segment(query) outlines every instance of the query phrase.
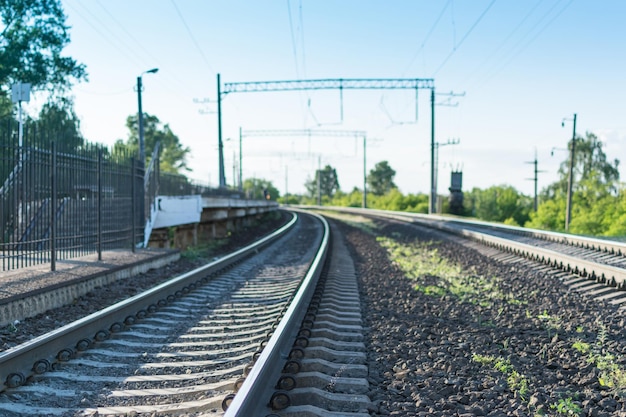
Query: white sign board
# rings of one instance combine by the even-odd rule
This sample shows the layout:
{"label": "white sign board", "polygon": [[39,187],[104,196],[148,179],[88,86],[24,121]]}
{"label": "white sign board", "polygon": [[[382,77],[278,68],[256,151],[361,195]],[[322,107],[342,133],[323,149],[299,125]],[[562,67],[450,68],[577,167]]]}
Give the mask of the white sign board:
{"label": "white sign board", "polygon": [[30,93],[31,83],[17,83],[12,86],[12,103],[26,102],[30,102]]}
{"label": "white sign board", "polygon": [[157,205],[157,211],[154,228],[161,228],[187,224],[199,223],[201,218],[202,208],[202,199],[200,195],[193,195],[191,196],[158,196],[156,201]]}

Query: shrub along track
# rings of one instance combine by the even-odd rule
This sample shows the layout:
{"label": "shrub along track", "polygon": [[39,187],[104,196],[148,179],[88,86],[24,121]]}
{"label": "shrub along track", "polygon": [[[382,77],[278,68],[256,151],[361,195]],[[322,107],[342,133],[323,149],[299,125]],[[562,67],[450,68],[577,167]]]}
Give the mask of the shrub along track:
{"label": "shrub along track", "polygon": [[[478,251],[471,248],[472,244],[461,245],[458,238],[447,238],[440,233],[396,222],[362,219],[359,228],[339,223],[354,257],[362,293],[364,320],[369,331],[367,338],[371,399],[378,408],[377,415],[464,416],[536,416],[541,415],[626,416],[626,406],[622,395],[626,389],[624,316],[615,307],[592,299],[567,287],[563,282],[573,277],[540,265],[489,249]],[[489,258],[479,252],[495,254]]]}

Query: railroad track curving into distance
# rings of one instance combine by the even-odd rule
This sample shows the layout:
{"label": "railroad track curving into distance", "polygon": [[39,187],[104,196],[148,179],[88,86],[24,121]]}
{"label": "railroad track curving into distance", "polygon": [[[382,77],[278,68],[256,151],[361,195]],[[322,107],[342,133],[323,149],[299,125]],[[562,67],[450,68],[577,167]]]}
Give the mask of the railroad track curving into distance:
{"label": "railroad track curving into distance", "polygon": [[[268,405],[280,410],[292,404],[292,398],[274,387],[293,389],[296,377],[288,375],[281,377],[282,371],[301,371],[310,365],[302,362],[302,351],[316,338],[309,326],[320,306],[320,296],[316,290],[330,243],[329,225],[318,216],[299,214],[282,229],[259,242],[220,260],[174,279],[151,290],[0,354],[0,367],[4,384],[0,407],[2,415],[163,415],[187,413],[222,414],[225,407],[237,415],[256,414],[259,407],[269,410]],[[233,404],[234,392],[240,389],[241,393]],[[291,351],[295,341],[295,347],[288,360],[283,356]],[[262,403],[258,401],[260,395],[268,398]],[[321,378],[316,374],[308,379]],[[326,366],[333,372],[333,364]]]}
{"label": "railroad track curving into distance", "polygon": [[[330,411],[365,417],[377,409],[368,396],[367,349],[364,342],[360,301],[354,264],[341,239],[331,239],[327,222],[301,212],[289,225],[259,243],[110,308],[20,346],[0,354],[0,376],[4,382],[0,411],[8,416],[29,415],[220,415],[233,416],[270,416],[324,415]],[[418,228],[436,229],[448,238],[504,262],[539,262],[568,278],[568,284],[585,289],[603,299],[623,303],[624,286],[623,245],[596,240],[471,222],[379,211],[335,208],[331,210],[404,222]],[[131,300],[140,304],[130,308]]]}
{"label": "railroad track curving into distance", "polygon": [[626,289],[626,243],[581,236],[496,224],[492,223],[439,216],[394,212],[382,210],[367,210],[335,207],[323,209],[341,212],[395,220],[421,227],[439,230],[450,236],[467,239],[481,246],[507,253],[514,257],[539,262],[549,268],[569,274],[573,274],[581,278],[575,282],[592,290],[610,293],[607,297],[616,297],[620,303],[626,293],[621,291],[612,291],[612,289]]}

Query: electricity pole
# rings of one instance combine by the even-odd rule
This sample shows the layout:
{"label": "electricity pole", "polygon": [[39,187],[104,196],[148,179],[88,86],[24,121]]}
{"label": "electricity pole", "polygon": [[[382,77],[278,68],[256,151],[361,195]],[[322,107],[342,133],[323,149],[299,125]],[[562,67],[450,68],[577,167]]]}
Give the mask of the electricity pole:
{"label": "electricity pole", "polygon": [[565,225],[565,231],[568,232],[571,219],[572,194],[573,184],[573,173],[575,153],[576,131],[576,127],[577,115],[575,112],[572,119],[563,118],[562,123],[563,128],[566,120],[573,120],[573,131],[571,143],[570,154],[569,168],[568,179],[568,186],[567,203]]}
{"label": "electricity pole", "polygon": [[537,152],[535,148],[535,157],[533,161],[528,161],[525,163],[530,164],[534,164],[534,178],[527,178],[527,180],[533,180],[534,182],[534,211],[536,212],[538,208],[538,173],[542,172],[546,172],[544,171],[539,171],[538,169],[538,165]]}
{"label": "electricity pole", "polygon": [[221,88],[220,75],[218,72],[217,77],[217,92],[218,126],[218,149],[219,161],[218,159],[219,167],[219,188],[226,188],[226,182],[225,177],[223,148],[222,133],[221,107]]}

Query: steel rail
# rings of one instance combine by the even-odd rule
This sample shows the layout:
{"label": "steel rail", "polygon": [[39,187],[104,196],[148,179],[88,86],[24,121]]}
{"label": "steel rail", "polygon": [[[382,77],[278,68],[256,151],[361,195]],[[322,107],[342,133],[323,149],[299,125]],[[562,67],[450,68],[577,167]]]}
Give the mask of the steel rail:
{"label": "steel rail", "polygon": [[291,349],[314,292],[328,254],[330,239],[330,228],[328,222],[322,217],[313,213],[307,213],[316,217],[323,224],[324,234],[317,254],[286,312],[270,339],[226,411],[224,417],[243,417],[256,416],[268,411],[268,404],[264,399],[269,401],[282,370],[283,364]]}
{"label": "steel rail", "polygon": [[440,222],[460,224],[505,231],[516,234],[569,245],[619,255],[626,256],[626,243],[596,238],[549,231],[540,230],[487,222],[483,221],[417,213],[411,213],[372,209],[350,208],[325,206],[323,207],[315,206],[316,209],[331,210],[350,212],[357,214],[378,214],[400,220],[404,218],[408,218],[431,222]]}
{"label": "steel rail", "polygon": [[209,275],[232,265],[270,244],[292,229],[299,217],[294,212],[291,221],[281,228],[256,242],[213,262],[174,278],[151,289],[36,338],[0,353],[0,392],[23,384],[29,376],[43,373],[51,369],[52,363],[71,359],[77,351],[88,349],[94,342],[107,339],[111,333],[123,330],[128,325],[187,293],[209,279]]}
{"label": "steel rail", "polygon": [[450,224],[471,226],[504,230],[533,237],[614,254],[626,254],[626,244],[617,242],[553,232],[549,232],[478,221],[474,221],[415,213],[404,213],[384,210],[337,207],[322,207],[316,206],[314,209],[329,210],[364,215],[373,215],[418,224],[471,238],[493,247],[546,264],[622,289],[626,289],[626,269],[610,266],[564,254],[551,250],[519,242],[509,240],[484,233],[450,226]]}

